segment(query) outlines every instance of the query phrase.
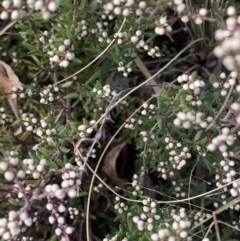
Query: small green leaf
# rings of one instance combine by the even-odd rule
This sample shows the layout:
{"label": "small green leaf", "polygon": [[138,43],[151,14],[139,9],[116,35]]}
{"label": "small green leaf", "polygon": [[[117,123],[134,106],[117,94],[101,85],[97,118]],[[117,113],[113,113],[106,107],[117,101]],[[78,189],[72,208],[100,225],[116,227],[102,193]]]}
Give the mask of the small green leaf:
{"label": "small green leaf", "polygon": [[48,167],[49,166],[52,168],[58,168],[58,166],[53,162],[49,159],[50,160],[47,160]]}
{"label": "small green leaf", "polygon": [[21,120],[19,119],[15,120],[11,125],[12,126],[16,126],[20,124],[21,124]]}
{"label": "small green leaf", "polygon": [[23,132],[20,138],[20,140],[26,140],[27,138],[30,134],[30,132],[26,131],[24,132]]}
{"label": "small green leaf", "polygon": [[162,129],[162,119],[159,118],[157,121],[157,122],[159,129]]}
{"label": "small green leaf", "polygon": [[88,192],[80,192],[78,195],[78,197],[83,197],[88,195]]}
{"label": "small green leaf", "polygon": [[65,95],[64,98],[67,99],[71,99],[79,97],[79,94],[77,93],[72,93]]}
{"label": "small green leaf", "polygon": [[31,55],[31,56],[37,65],[40,66],[41,64],[39,60],[35,55]]}
{"label": "small green leaf", "polygon": [[89,215],[91,220],[96,220],[97,219],[96,216],[95,216],[91,214]]}
{"label": "small green leaf", "polygon": [[65,133],[67,131],[66,127],[61,127],[63,128],[59,130],[58,133],[61,138]]}
{"label": "small green leaf", "polygon": [[201,130],[195,135],[194,140],[194,142],[196,142],[200,140],[202,136],[203,132],[203,130]]}
{"label": "small green leaf", "polygon": [[21,200],[17,200],[9,199],[9,202],[14,205],[17,206],[21,206],[21,207],[25,205],[25,202]]}
{"label": "small green leaf", "polygon": [[89,2],[86,0],[81,0],[80,7],[81,10],[85,10],[83,9],[87,6],[85,5]]}
{"label": "small green leaf", "polygon": [[83,123],[84,125],[88,125],[88,121],[87,120],[83,118]]}
{"label": "small green leaf", "polygon": [[37,160],[38,159],[34,153],[30,152],[29,151],[29,155],[33,160]]}
{"label": "small green leaf", "polygon": [[36,184],[37,182],[37,180],[24,180],[23,183],[30,184]]}
{"label": "small green leaf", "polygon": [[73,81],[69,81],[65,83],[60,86],[64,88],[71,86],[73,83]]}
{"label": "small green leaf", "polygon": [[60,147],[60,150],[65,153],[67,153],[71,150],[69,149],[64,147]]}
{"label": "small green leaf", "polygon": [[86,84],[88,84],[97,79],[97,77],[98,79],[100,75],[102,70],[102,66],[101,69],[99,68],[95,71],[91,77],[87,80]]}
{"label": "small green leaf", "polygon": [[128,215],[127,216],[127,224],[130,231],[133,227],[133,225],[132,216]]}
{"label": "small green leaf", "polygon": [[58,238],[57,235],[55,235],[51,237],[50,241],[57,241]]}

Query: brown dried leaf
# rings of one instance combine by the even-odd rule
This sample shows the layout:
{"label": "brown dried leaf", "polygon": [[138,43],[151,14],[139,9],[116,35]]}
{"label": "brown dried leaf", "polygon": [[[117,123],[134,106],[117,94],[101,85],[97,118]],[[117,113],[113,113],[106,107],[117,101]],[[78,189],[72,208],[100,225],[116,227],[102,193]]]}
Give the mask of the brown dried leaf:
{"label": "brown dried leaf", "polygon": [[[11,93],[12,87],[18,87],[18,88],[22,86],[21,81],[20,83],[19,79],[12,69],[9,65],[2,61],[0,61],[0,71],[2,74],[3,75],[8,78],[9,81],[6,83],[5,81],[3,84],[1,80],[0,85],[5,85],[5,89],[8,89],[9,91],[2,94],[7,94]],[[12,97],[7,97],[10,98]]]}
{"label": "brown dried leaf", "polygon": [[119,178],[116,169],[116,163],[119,155],[122,150],[129,140],[126,141],[116,146],[109,151],[104,159],[102,167],[102,171],[112,180],[112,182],[118,186],[123,188],[127,181],[126,179]]}
{"label": "brown dried leaf", "polygon": [[[13,87],[21,87],[22,85],[17,76],[9,65],[2,61],[0,61],[0,92],[7,97],[12,110],[13,111],[16,118],[16,119],[20,119],[20,115],[17,104],[17,100],[12,98],[11,92]],[[22,133],[22,128],[20,127],[15,131],[14,135],[18,135],[18,134]]]}
{"label": "brown dried leaf", "polygon": [[[0,72],[0,88],[0,92],[5,95],[9,98],[10,95],[8,94],[12,92],[11,91],[12,88],[10,84],[9,79]],[[1,64],[0,66],[0,70],[1,72]]]}

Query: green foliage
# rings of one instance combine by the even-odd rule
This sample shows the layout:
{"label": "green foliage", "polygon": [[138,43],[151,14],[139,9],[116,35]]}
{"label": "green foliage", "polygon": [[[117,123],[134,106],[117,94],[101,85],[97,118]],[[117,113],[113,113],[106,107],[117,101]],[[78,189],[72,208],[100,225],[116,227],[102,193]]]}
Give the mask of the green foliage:
{"label": "green foliage", "polygon": [[0,200],[1,204],[0,233],[1,240],[82,240],[125,241],[129,240],[150,241],[184,241],[237,240],[239,230],[240,188],[239,176],[240,94],[239,28],[238,4],[232,1],[234,7],[219,1],[153,1],[128,0],[78,1],[40,0],[36,1],[4,0],[0,10],[0,17],[3,29],[0,36]]}

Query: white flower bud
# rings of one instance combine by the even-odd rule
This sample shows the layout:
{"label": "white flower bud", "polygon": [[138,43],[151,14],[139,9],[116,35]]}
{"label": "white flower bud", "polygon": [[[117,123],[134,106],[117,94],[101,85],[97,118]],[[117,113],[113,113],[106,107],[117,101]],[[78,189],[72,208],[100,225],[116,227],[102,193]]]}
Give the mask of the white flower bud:
{"label": "white flower bud", "polygon": [[69,227],[68,226],[65,230],[66,233],[68,234],[72,234],[73,230],[73,228]]}
{"label": "white flower bud", "polygon": [[2,11],[1,15],[0,16],[1,19],[3,20],[7,20],[9,17],[9,15],[7,11]]}
{"label": "white flower bud", "polygon": [[18,19],[20,16],[20,15],[18,10],[13,10],[11,14],[11,19],[14,20]]}
{"label": "white flower bud", "polygon": [[141,9],[145,9],[147,5],[145,1],[141,1],[139,4],[139,8]]}
{"label": "white flower bud", "polygon": [[50,212],[53,208],[53,204],[52,203],[48,203],[46,206],[46,207]]}
{"label": "white flower bud", "polygon": [[54,12],[57,10],[58,5],[57,5],[56,1],[51,1],[50,3],[49,1],[48,7],[49,11]]}
{"label": "white flower bud", "polygon": [[68,192],[68,196],[71,198],[73,198],[77,196],[77,191],[74,189],[73,189]]}
{"label": "white flower bud", "polygon": [[5,179],[8,181],[12,181],[15,177],[14,173],[9,171],[6,171],[4,174]]}
{"label": "white flower bud", "polygon": [[60,236],[62,234],[62,230],[60,228],[56,228],[55,230],[55,234],[58,236]]}

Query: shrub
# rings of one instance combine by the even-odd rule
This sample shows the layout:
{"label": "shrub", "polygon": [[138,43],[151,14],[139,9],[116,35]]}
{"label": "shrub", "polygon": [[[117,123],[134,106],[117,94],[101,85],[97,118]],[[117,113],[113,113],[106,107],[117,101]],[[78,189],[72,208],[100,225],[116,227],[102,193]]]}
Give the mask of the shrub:
{"label": "shrub", "polygon": [[0,15],[2,25],[0,47],[0,90],[1,94],[0,121],[0,191],[1,206],[0,229],[1,240],[82,240],[125,241],[129,240],[180,241],[238,240],[240,199],[239,159],[240,111],[239,95],[240,89],[239,67],[240,63],[240,18],[237,4],[233,0],[230,6],[221,1],[188,1],[178,0],[170,1],[100,0],[96,1],[20,0],[2,0]]}

